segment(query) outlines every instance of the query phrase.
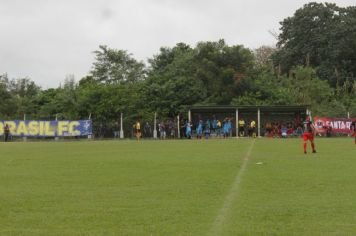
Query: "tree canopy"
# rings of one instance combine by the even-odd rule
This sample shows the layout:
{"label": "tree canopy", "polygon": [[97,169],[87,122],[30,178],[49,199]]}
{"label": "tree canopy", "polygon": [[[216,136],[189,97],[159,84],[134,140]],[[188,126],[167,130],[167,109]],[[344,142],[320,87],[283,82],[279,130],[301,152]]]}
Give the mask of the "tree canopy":
{"label": "tree canopy", "polygon": [[317,69],[318,76],[322,79],[329,81],[330,85],[334,87],[342,86],[347,80],[353,80],[356,73],[356,6],[352,6],[343,8],[331,3],[321,3],[311,2],[298,9],[293,16],[287,18],[282,21],[277,45],[279,48],[278,52],[274,54],[274,59],[276,64],[280,65],[283,72],[287,73],[294,67],[300,65],[313,67]]}

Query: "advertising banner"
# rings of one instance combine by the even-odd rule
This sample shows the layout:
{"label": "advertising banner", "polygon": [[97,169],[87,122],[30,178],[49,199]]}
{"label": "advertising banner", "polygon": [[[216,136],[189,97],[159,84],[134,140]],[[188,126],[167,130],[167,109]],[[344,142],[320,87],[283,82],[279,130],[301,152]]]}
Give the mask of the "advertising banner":
{"label": "advertising banner", "polygon": [[321,134],[325,134],[328,128],[330,129],[331,127],[331,132],[334,134],[352,134],[352,132],[350,129],[351,124],[354,119],[340,118],[332,118],[318,117],[314,117],[314,125],[316,129],[316,132]]}
{"label": "advertising banner", "polygon": [[0,135],[3,135],[4,131],[4,128],[6,124],[9,126],[10,134],[11,136],[30,137],[60,137],[81,136],[92,135],[92,124],[91,120],[83,120],[73,121],[69,120],[53,121],[18,120],[17,120],[11,121],[0,121]]}

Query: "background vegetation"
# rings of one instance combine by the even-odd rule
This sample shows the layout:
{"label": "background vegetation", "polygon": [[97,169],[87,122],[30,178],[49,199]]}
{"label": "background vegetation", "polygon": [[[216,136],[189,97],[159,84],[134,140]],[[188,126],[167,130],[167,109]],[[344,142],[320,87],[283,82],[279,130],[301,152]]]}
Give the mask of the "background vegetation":
{"label": "background vegetation", "polygon": [[172,48],[164,47],[146,63],[136,60],[128,51],[115,49],[102,45],[94,53],[95,58],[90,73],[76,83],[74,76],[68,75],[62,85],[57,88],[42,89],[29,78],[10,79],[7,74],[0,75],[0,119],[22,119],[25,113],[28,119],[52,119],[57,115],[59,119],[86,119],[91,114],[95,126],[113,126],[119,118],[121,112],[125,113],[125,123],[130,124],[136,119],[152,121],[154,111],[162,118],[171,117],[186,111],[187,106],[197,104],[225,105],[229,104],[240,105],[287,105],[310,104],[314,115],[346,117],[348,111],[352,116],[356,116],[356,6],[343,8],[331,3],[309,3],[296,11],[294,15],[283,20],[281,26],[276,47],[265,46],[252,50],[241,45],[227,45],[224,40],[213,42],[199,42],[193,47],[181,42]]}

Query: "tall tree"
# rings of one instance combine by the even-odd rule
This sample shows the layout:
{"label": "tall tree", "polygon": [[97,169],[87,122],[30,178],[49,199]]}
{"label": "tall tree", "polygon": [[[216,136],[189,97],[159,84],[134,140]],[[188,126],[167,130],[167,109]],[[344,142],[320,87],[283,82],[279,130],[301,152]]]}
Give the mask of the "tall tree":
{"label": "tall tree", "polygon": [[101,82],[108,83],[134,83],[143,80],[145,77],[145,65],[141,62],[136,61],[130,54],[123,50],[119,50],[108,48],[107,46],[101,45],[97,51],[94,51],[96,61],[93,64],[93,68],[91,72],[94,79]]}
{"label": "tall tree", "polygon": [[0,98],[1,102],[0,111],[0,119],[6,119],[10,118],[16,114],[17,112],[16,101],[15,103],[14,97],[11,92],[9,88],[10,86],[10,81],[7,74],[2,74],[4,75],[0,75]]}
{"label": "tall tree", "polygon": [[274,56],[275,63],[281,66],[282,70],[287,73],[296,65],[310,66],[318,68],[317,72],[320,78],[328,80],[332,85],[336,87],[342,84],[351,77],[353,80],[356,73],[356,6],[342,8],[330,3],[321,3],[311,2],[298,9],[293,16],[285,19],[281,22],[281,32],[279,36],[278,46],[280,49]]}
{"label": "tall tree", "polygon": [[272,59],[272,55],[278,50],[274,47],[268,46],[262,46],[254,50],[255,62],[257,66],[265,66],[269,67],[273,66]]}
{"label": "tall tree", "polygon": [[164,116],[173,116],[183,110],[185,106],[194,104],[205,99],[206,93],[205,87],[203,83],[195,78],[194,74],[196,70],[196,66],[194,62],[194,51],[190,46],[183,43],[178,43],[174,48],[161,48],[159,54],[154,56],[150,61],[150,71],[148,75],[148,78],[144,85],[142,94],[143,94],[142,100],[145,101],[145,106],[149,106],[152,111],[157,111]]}
{"label": "tall tree", "polygon": [[199,42],[195,49],[194,62],[196,65],[196,70],[195,77],[205,85],[207,92],[207,97],[205,100],[206,103],[217,104],[229,104],[234,96],[238,96],[241,91],[241,83],[252,66],[254,61],[253,55],[251,51],[241,45],[227,46],[224,40],[220,40],[217,42]]}

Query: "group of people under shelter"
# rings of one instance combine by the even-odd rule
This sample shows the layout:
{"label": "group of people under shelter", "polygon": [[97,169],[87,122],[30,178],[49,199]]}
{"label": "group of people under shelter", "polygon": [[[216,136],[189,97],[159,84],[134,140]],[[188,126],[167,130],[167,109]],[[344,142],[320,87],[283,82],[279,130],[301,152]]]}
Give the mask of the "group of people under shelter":
{"label": "group of people under shelter", "polygon": [[[181,120],[178,124],[177,120],[170,119],[163,121],[157,122],[157,138],[164,139],[168,139],[183,138],[190,139],[194,137],[201,140],[203,138],[208,139],[212,137],[215,138],[227,138],[235,136],[244,137],[250,137],[254,138],[258,136],[258,133],[262,136],[274,138],[299,137],[303,136],[303,122],[299,117],[285,121],[277,120],[267,120],[260,127],[260,132],[258,132],[258,124],[254,118],[239,118],[236,124],[233,117],[218,118],[214,115],[210,118],[206,118],[198,117],[195,121]],[[136,121],[133,125],[132,136],[138,138],[153,138],[154,124],[152,127],[148,121],[141,125],[140,121]],[[234,132],[237,125],[238,127],[238,133]]]}

